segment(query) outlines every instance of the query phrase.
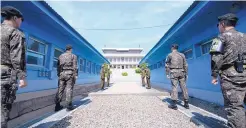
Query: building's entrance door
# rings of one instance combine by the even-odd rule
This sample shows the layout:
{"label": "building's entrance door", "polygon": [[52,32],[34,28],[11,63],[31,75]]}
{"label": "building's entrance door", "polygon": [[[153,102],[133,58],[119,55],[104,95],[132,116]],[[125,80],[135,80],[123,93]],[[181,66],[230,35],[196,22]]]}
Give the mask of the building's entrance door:
{"label": "building's entrance door", "polygon": [[122,69],[124,69],[124,66],[122,66]]}

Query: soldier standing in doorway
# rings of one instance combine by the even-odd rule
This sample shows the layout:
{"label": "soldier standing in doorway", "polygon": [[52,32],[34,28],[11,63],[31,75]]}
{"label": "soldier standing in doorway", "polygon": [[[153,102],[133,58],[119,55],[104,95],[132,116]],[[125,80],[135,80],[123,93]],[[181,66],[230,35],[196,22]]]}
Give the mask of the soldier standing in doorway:
{"label": "soldier standing in doorway", "polygon": [[210,52],[211,56],[212,83],[217,84],[218,82],[217,77],[220,76],[220,80],[222,92],[224,99],[225,110],[227,111],[228,126],[232,128],[246,128],[245,109],[243,103],[245,98],[246,92],[246,35],[240,32],[236,31],[234,27],[235,27],[238,20],[237,15],[229,13],[222,16],[218,17],[218,22],[217,26],[220,32],[219,36],[213,40]]}
{"label": "soldier standing in doorway", "polygon": [[147,66],[145,69],[146,80],[147,84],[146,90],[147,89],[151,89],[150,80],[150,73],[151,75],[150,70]]}
{"label": "soldier standing in doorway", "polygon": [[17,84],[17,77],[19,80],[19,87],[22,87],[21,88],[26,86],[26,68],[25,55],[26,57],[25,51],[26,53],[25,46],[25,38],[24,34],[20,31],[18,29],[23,21],[23,16],[21,12],[15,8],[10,6],[6,6],[1,8],[1,15],[4,19],[3,23],[1,25],[1,127],[3,128],[7,128],[7,123],[9,119],[9,114],[11,110],[12,106],[13,103],[16,98]]}
{"label": "soldier standing in doorway", "polygon": [[172,51],[173,52],[169,54],[166,59],[166,72],[167,78],[170,78],[171,80],[172,86],[172,90],[171,94],[172,104],[168,107],[176,110],[178,109],[177,106],[178,92],[177,87],[179,83],[180,86],[183,94],[184,102],[184,107],[187,109],[189,109],[188,98],[189,100],[188,92],[186,86],[186,81],[188,73],[188,65],[185,58],[184,54],[178,52],[178,46],[177,44],[173,44],[171,49]]}
{"label": "soldier standing in doorway", "polygon": [[58,60],[57,67],[57,74],[59,78],[59,82],[58,89],[55,100],[56,105],[55,107],[55,111],[58,111],[62,109],[64,107],[60,105],[61,100],[62,102],[62,97],[66,87],[66,105],[67,111],[73,110],[74,109],[72,104],[73,90],[75,79],[77,79],[77,68],[78,70],[77,63],[77,56],[73,54],[72,53],[72,47],[71,45],[67,45],[66,48],[66,52],[60,55]]}
{"label": "soldier standing in doorway", "polygon": [[101,76],[101,89],[104,90],[105,82],[105,69],[106,65],[104,63],[101,68],[100,74]]}

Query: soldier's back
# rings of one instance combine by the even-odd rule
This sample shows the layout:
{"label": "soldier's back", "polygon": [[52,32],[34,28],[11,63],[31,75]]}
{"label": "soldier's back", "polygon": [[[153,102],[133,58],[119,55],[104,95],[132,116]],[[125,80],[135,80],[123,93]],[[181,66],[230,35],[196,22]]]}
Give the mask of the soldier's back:
{"label": "soldier's back", "polygon": [[[23,38],[25,38],[24,34],[20,31],[19,30],[8,25],[4,23],[2,23],[1,26],[1,65],[9,65],[11,64],[10,55],[10,43],[11,43],[10,41],[11,39],[13,43],[21,43],[23,42],[16,42],[19,40]],[[11,37],[16,37],[14,38]],[[12,44],[12,46],[13,45],[15,44]]]}
{"label": "soldier's back", "polygon": [[185,57],[183,53],[178,53],[180,52],[176,51],[169,54],[169,55],[171,59],[170,66],[169,64],[170,69],[183,69],[183,65]]}
{"label": "soldier's back", "polygon": [[244,57],[242,58],[246,58],[246,38],[245,34],[242,33],[235,30],[236,29],[231,29],[219,35],[219,39],[224,43],[224,51],[222,69],[222,78],[231,81],[238,83],[246,83],[246,78],[245,80],[246,75],[246,71],[245,69],[243,73],[239,73],[235,70],[234,66],[234,62],[237,61],[238,57],[238,54],[243,54],[244,52]]}

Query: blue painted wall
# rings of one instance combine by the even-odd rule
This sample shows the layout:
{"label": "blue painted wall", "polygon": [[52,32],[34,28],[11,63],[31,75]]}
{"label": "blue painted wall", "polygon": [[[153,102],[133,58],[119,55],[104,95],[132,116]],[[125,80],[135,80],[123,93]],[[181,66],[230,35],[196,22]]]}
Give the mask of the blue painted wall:
{"label": "blue painted wall", "polygon": [[[231,11],[237,14],[240,19],[236,28],[238,30],[242,32],[246,33],[246,2],[238,2],[239,7],[236,10],[231,8],[234,2],[220,2],[213,1],[209,2],[198,2],[195,7],[185,14],[181,18],[172,28],[177,28],[172,30],[168,31],[158,43],[143,59],[140,63],[146,62],[149,63],[151,70],[151,81],[154,83],[162,83],[160,84],[154,84],[167,89],[171,89],[170,80],[166,78],[164,66],[164,62],[167,55],[170,51],[171,44],[175,42],[179,44],[179,51],[183,52],[189,49],[192,49],[192,58],[187,59],[189,69],[187,85],[190,95],[201,99],[213,102],[220,104],[223,104],[223,98],[221,93],[221,89],[219,85],[216,86],[211,84],[211,74],[210,67],[211,59],[208,53],[202,55],[202,44],[206,43],[218,35],[218,30],[216,26],[217,22],[217,17],[221,15],[225,14]],[[190,20],[182,26],[180,26],[188,17]],[[176,31],[171,37],[167,37],[174,31]],[[162,62],[161,66],[158,62]]]}
{"label": "blue painted wall", "polygon": [[[22,25],[20,29],[25,33],[27,48],[28,49],[28,45],[30,45],[32,38],[39,41],[46,45],[44,57],[44,65],[39,65],[27,64],[27,77],[28,87],[19,89],[17,93],[21,93],[57,88],[58,84],[56,69],[53,65],[55,57],[54,54],[55,49],[65,51],[65,46],[70,43],[73,47],[73,53],[77,55],[78,59],[79,73],[79,77],[76,82],[76,84],[80,85],[84,83],[88,83],[99,82],[100,78],[99,74],[100,66],[104,63],[108,63],[108,61],[90,44],[81,36],[70,26],[53,10],[44,2],[34,1],[17,2],[11,1],[4,1],[1,6],[9,5],[17,8],[23,13],[25,20]],[[38,54],[29,50],[27,50],[27,54],[34,54],[36,57]],[[82,63],[80,63],[80,59],[84,59]],[[79,66],[82,65],[82,67]]]}

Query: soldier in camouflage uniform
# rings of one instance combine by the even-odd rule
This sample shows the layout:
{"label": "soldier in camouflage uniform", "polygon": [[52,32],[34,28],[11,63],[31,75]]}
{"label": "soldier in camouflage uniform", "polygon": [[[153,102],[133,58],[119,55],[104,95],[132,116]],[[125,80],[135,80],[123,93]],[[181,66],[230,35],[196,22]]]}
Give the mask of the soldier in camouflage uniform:
{"label": "soldier in camouflage uniform", "polygon": [[78,70],[77,63],[77,56],[73,54],[72,53],[72,47],[71,45],[67,45],[66,48],[66,52],[60,55],[58,60],[57,67],[57,74],[59,78],[59,82],[58,89],[55,100],[56,105],[55,107],[55,111],[58,111],[62,109],[64,107],[60,105],[61,100],[62,102],[62,97],[66,87],[66,105],[67,111],[72,110],[73,108],[72,101],[73,93],[73,89],[75,82],[75,78],[76,80],[78,75],[77,72],[77,68]]}
{"label": "soldier in camouflage uniform", "polygon": [[167,78],[169,78],[171,79],[172,87],[171,98],[173,102],[169,107],[170,108],[177,110],[177,106],[178,92],[177,87],[179,83],[180,86],[183,94],[184,102],[184,107],[188,109],[189,109],[188,98],[189,100],[188,92],[186,86],[186,80],[188,73],[188,65],[185,58],[184,54],[178,52],[178,46],[179,45],[175,44],[173,45],[172,46],[172,53],[169,54],[166,59],[166,72]]}
{"label": "soldier in camouflage uniform", "polygon": [[150,70],[147,66],[145,69],[145,73],[147,85],[146,89],[151,89],[150,80]]}
{"label": "soldier in camouflage uniform", "polygon": [[144,88],[145,84],[145,71],[143,67],[141,67],[141,75],[142,85]]}
{"label": "soldier in camouflage uniform", "polygon": [[17,77],[20,81],[18,82],[20,83],[19,87],[21,87],[21,88],[26,86],[26,68],[25,55],[26,57],[25,51],[26,53],[25,46],[25,38],[24,34],[20,31],[18,29],[20,26],[23,20],[23,16],[20,11],[14,8],[15,7],[5,6],[7,7],[2,7],[1,11],[1,15],[4,19],[3,23],[1,25],[1,127],[3,128],[7,128],[7,122],[9,118],[9,114],[11,110],[12,106],[12,104],[16,98],[17,84]]}
{"label": "soldier in camouflage uniform", "polygon": [[106,65],[104,63],[101,68],[100,74],[101,76],[101,89],[104,90],[105,82],[105,69]]}
{"label": "soldier in camouflage uniform", "polygon": [[246,92],[246,52],[246,35],[242,33],[235,30],[235,26],[238,20],[235,14],[229,13],[228,14],[218,17],[218,21],[219,21],[218,25],[217,25],[221,34],[217,38],[213,40],[210,52],[211,56],[212,83],[216,85],[218,81],[217,78],[218,74],[220,76],[220,80],[222,92],[224,99],[225,110],[227,111],[228,126],[232,128],[245,128],[246,126],[245,121],[246,123],[245,114],[245,109],[243,106],[243,104]]}
{"label": "soldier in camouflage uniform", "polygon": [[109,88],[110,80],[110,72],[111,74],[110,69],[108,64],[107,66],[107,70],[106,75],[107,73],[106,77],[107,75],[107,85]]}

